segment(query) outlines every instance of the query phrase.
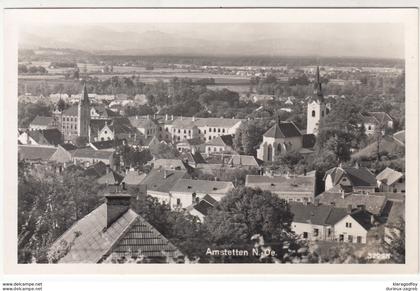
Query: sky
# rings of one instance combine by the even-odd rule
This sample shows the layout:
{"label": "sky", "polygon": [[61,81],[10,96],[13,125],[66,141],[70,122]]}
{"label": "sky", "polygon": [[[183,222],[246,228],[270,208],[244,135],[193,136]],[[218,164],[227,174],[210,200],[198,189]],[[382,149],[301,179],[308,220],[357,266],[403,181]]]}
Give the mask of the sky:
{"label": "sky", "polygon": [[278,55],[348,57],[404,58],[404,28],[402,24],[379,23],[111,23],[99,23],[95,24],[71,25],[60,24],[56,25],[40,25],[26,26],[21,29],[20,42],[21,47],[46,46],[64,47],[91,50],[137,50],[141,52],[153,52],[153,50],[163,53],[173,51],[191,53],[235,54],[254,55]]}

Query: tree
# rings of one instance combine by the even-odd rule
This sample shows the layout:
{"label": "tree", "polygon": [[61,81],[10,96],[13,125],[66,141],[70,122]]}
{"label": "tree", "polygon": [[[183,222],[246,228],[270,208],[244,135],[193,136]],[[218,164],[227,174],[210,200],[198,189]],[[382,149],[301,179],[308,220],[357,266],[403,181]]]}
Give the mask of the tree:
{"label": "tree", "polygon": [[[241,187],[233,190],[221,200],[217,206],[205,218],[204,222],[212,247],[216,249],[228,249],[237,248],[251,250],[253,246],[252,238],[255,234],[263,237],[265,241],[265,245],[269,246],[275,251],[277,259],[282,260],[285,254],[283,248],[286,244],[295,248],[300,247],[297,241],[293,236],[290,226],[293,216],[289,209],[287,202],[279,198],[270,192],[251,188]],[[251,256],[249,257],[222,257],[221,260],[227,262],[254,262],[259,259]]]}
{"label": "tree", "polygon": [[244,122],[237,130],[234,140],[234,148],[239,152],[249,155],[255,155],[257,149],[259,145],[262,141],[262,135],[266,132],[270,125],[270,120],[251,120],[247,122]]}
{"label": "tree", "polygon": [[405,221],[401,218],[397,224],[393,227],[388,235],[386,235],[385,246],[386,250],[391,254],[391,260],[396,263],[401,263],[401,264],[405,263]]}

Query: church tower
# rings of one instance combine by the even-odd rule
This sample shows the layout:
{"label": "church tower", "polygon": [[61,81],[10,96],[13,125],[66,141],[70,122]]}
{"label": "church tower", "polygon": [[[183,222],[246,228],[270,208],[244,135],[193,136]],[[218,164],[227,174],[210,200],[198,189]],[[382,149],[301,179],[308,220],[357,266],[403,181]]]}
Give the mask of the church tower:
{"label": "church tower", "polygon": [[89,135],[90,119],[90,105],[86,84],[84,83],[83,89],[79,102],[78,106],[77,127],[77,135],[80,137],[88,137]]}
{"label": "church tower", "polygon": [[316,79],[314,85],[314,95],[310,99],[308,103],[307,110],[307,134],[312,134],[317,135],[319,127],[319,124],[324,117],[329,113],[329,109],[326,104],[323,95],[322,88],[322,84],[320,78],[319,66],[317,66]]}

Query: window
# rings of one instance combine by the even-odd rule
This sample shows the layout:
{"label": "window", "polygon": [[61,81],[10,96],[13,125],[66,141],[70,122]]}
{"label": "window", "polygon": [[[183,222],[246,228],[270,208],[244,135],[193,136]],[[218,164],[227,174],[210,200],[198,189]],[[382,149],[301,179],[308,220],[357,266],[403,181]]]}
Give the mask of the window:
{"label": "window", "polygon": [[181,203],[181,202],[180,198],[177,198],[176,206],[177,205],[178,207]]}
{"label": "window", "polygon": [[225,133],[225,129],[222,129],[222,132]]}
{"label": "window", "polygon": [[308,238],[308,233],[307,232],[303,232],[303,237],[304,239]]}
{"label": "window", "polygon": [[372,129],[370,124],[368,127],[368,130],[371,130]]}
{"label": "window", "polygon": [[218,130],[219,134],[221,131],[219,127]]}
{"label": "window", "polygon": [[314,109],[313,111],[312,109],[312,117],[315,117],[315,113],[316,114]]}
{"label": "window", "polygon": [[345,225],[347,229],[348,228],[351,228],[352,227],[352,223],[348,222],[347,221]]}
{"label": "window", "polygon": [[209,140],[211,140],[211,138],[213,137],[209,136]]}
{"label": "window", "polygon": [[178,129],[178,133],[181,133],[180,129]]}
{"label": "window", "polygon": [[319,233],[319,229],[315,228],[314,229],[314,237],[318,237]]}
{"label": "window", "polygon": [[326,233],[328,233],[328,237],[330,237],[332,233],[331,228],[328,228],[328,232]]}
{"label": "window", "polygon": [[204,130],[204,134],[206,134],[206,130]]}
{"label": "window", "polygon": [[362,243],[362,237],[361,236],[357,236],[357,243]]}
{"label": "window", "polygon": [[344,241],[344,236],[345,235],[341,234],[339,236],[339,241],[342,242]]}
{"label": "window", "polygon": [[186,129],[184,129],[184,134],[186,134]]}
{"label": "window", "polygon": [[348,242],[352,243],[353,241],[353,236],[352,235],[348,235]]}
{"label": "window", "polygon": [[212,132],[212,130],[213,129],[209,128],[209,132]]}
{"label": "window", "polygon": [[191,136],[191,130],[188,130],[188,132]]}
{"label": "window", "polygon": [[105,130],[104,133],[107,134],[107,130]]}

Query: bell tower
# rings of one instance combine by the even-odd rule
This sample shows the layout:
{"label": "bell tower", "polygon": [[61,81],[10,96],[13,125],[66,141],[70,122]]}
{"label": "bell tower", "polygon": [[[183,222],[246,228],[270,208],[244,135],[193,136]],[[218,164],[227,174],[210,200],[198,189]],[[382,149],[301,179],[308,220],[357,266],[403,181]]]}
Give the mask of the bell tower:
{"label": "bell tower", "polygon": [[310,99],[307,106],[307,134],[312,134],[317,135],[319,127],[320,121],[325,118],[325,116],[330,112],[325,103],[325,102],[322,90],[322,84],[320,79],[320,75],[319,66],[317,66],[316,73],[316,77],[314,85],[314,94]]}

